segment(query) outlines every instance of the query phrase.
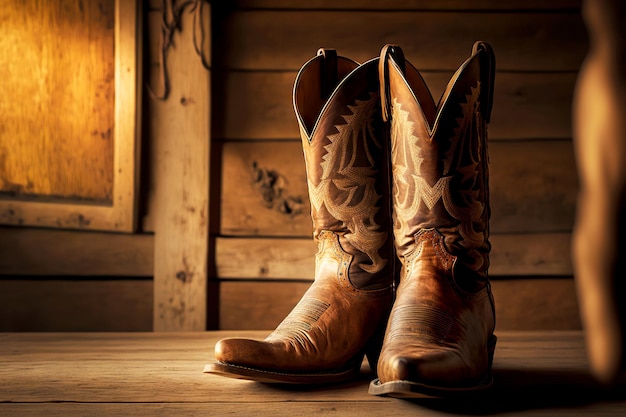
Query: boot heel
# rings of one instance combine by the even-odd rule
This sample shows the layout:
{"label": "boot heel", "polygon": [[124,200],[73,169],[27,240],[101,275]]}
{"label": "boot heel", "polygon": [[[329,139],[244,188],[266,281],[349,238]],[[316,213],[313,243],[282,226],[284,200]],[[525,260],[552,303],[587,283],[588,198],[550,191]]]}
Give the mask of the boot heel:
{"label": "boot heel", "polygon": [[370,339],[367,344],[365,348],[365,355],[367,358],[371,371],[375,374],[377,373],[377,365],[380,355],[382,349],[383,341],[385,333],[385,327],[382,327],[382,330],[379,329]]}
{"label": "boot heel", "polygon": [[497,337],[496,336],[492,334],[489,338],[487,347],[488,351],[488,369],[492,368],[495,351],[497,341]]}

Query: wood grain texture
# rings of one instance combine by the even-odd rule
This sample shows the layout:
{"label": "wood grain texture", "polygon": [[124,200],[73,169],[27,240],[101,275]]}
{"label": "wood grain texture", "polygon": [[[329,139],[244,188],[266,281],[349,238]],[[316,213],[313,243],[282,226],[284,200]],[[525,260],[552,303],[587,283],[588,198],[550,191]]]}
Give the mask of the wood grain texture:
{"label": "wood grain texture", "polygon": [[314,277],[315,263],[315,256],[317,249],[315,242],[310,238],[282,238],[218,237],[215,243],[215,254],[216,276],[221,279],[240,279],[307,280],[312,281]]}
{"label": "wood grain texture", "polygon": [[306,184],[306,176],[301,142],[282,142],[226,143],[223,148],[221,181],[221,214],[220,227],[222,235],[258,235],[311,236],[310,204]]}
{"label": "wood grain texture", "polygon": [[626,411],[626,397],[622,386],[607,391],[594,384],[588,373],[582,333],[578,331],[544,331],[538,332],[500,331],[494,362],[495,388],[484,397],[452,401],[410,401],[368,395],[367,387],[373,376],[365,361],[360,377],[350,384],[313,387],[284,387],[226,378],[202,373],[203,365],[214,361],[213,348],[217,340],[228,337],[264,338],[269,330],[252,330],[181,333],[4,333],[0,337],[0,379],[11,383],[0,385],[0,414],[25,416],[58,415],[69,416],[82,415],[132,416],[136,415],[217,416],[231,415],[268,416],[379,416],[383,415],[440,417],[461,415],[554,416],[620,416]]}
{"label": "wood grain texture", "polygon": [[574,280],[570,277],[556,278],[537,278],[528,279],[492,279],[492,286],[496,307],[496,330],[577,330],[581,329],[576,289]]}
{"label": "wood grain texture", "polygon": [[462,11],[363,11],[348,10],[332,11],[270,10],[230,11],[220,18],[216,33],[216,43],[230,47],[217,49],[213,64],[220,68],[248,70],[297,70],[320,47],[334,48],[361,63],[379,55],[382,47],[388,43],[401,45],[408,60],[422,70],[453,70],[470,54],[473,41],[481,40],[490,42],[495,50],[498,70],[515,71],[577,71],[585,51],[586,37],[579,11],[541,13],[534,11],[489,12],[481,13],[466,9]]}
{"label": "wood grain texture", "polygon": [[97,232],[4,227],[0,229],[0,275],[23,276],[98,276],[153,277],[153,265],[154,237],[148,234],[118,234]]}
{"label": "wood grain texture", "polygon": [[16,196],[47,197],[105,202],[111,203],[113,196],[113,176],[115,77],[115,1],[87,1],[80,4],[55,0],[42,3],[35,1],[5,1],[0,12],[0,24],[4,29],[4,35],[0,39],[0,77],[3,81],[3,93],[0,102],[2,125],[0,132],[0,192]]}
{"label": "wood grain texture", "polygon": [[[311,238],[275,238],[223,237],[216,239],[215,248],[216,276],[221,279],[313,280],[317,247]],[[571,235],[567,233],[554,233],[552,234],[515,234],[493,235],[489,238],[492,244],[490,274],[495,277],[528,276],[538,275],[572,276],[572,269],[570,255],[570,245]]]}
{"label": "wood grain texture", "polygon": [[[232,236],[283,236],[308,237],[312,235],[312,225],[301,145],[299,141],[280,142],[261,141],[257,142],[228,142],[223,147],[221,234]],[[569,232],[572,227],[578,183],[571,141],[503,141],[490,143],[491,232],[495,234],[514,233],[530,233]],[[259,180],[259,168],[263,174]]]}
{"label": "wood grain texture", "polygon": [[[572,330],[581,328],[574,283],[571,278],[520,278],[508,280],[492,279],[492,287],[495,300],[497,329],[502,330]],[[306,282],[285,281],[281,282],[235,281],[222,281],[220,285],[220,301],[219,328],[224,330],[273,329],[283,320],[300,299],[311,283]]]}
{"label": "wood grain texture", "polygon": [[491,164],[490,168],[491,220],[491,229],[493,233],[569,232],[573,226],[578,186],[578,178],[575,165],[572,145],[570,141],[521,141],[510,143],[492,143],[489,148]]}
{"label": "wood grain texture", "polygon": [[[176,47],[167,52],[171,87],[169,98],[163,101],[150,100],[148,104],[150,115],[150,134],[154,141],[151,148],[153,201],[154,223],[154,329],[158,331],[187,330],[206,330],[208,258],[209,254],[208,217],[209,195],[210,107],[210,73],[203,65],[196,53],[193,42],[193,16],[188,9],[182,14],[182,31],[175,36]],[[209,28],[207,13],[205,25]]]}
{"label": "wood grain texture", "polygon": [[26,279],[19,277],[3,277],[0,281],[0,332],[22,332],[93,331],[105,332],[114,331],[150,331],[152,327],[152,280],[146,279],[139,280],[120,277],[111,279],[93,279],[87,280],[55,277]]}
{"label": "wood grain texture", "polygon": [[[0,179],[4,196],[0,203],[0,224],[128,232],[135,231],[138,185],[139,125],[137,121],[141,103],[137,93],[138,75],[141,71],[137,45],[141,43],[138,30],[138,7],[136,1],[110,0],[101,5],[95,1],[72,4],[56,1],[41,7],[38,1],[18,5],[30,7],[32,12],[24,13],[15,7],[6,9],[17,14],[12,17],[3,9],[1,20],[9,27],[6,48],[9,65],[2,64],[0,78],[18,78],[14,86],[16,95],[4,95],[24,105],[0,104],[4,123],[0,129]],[[17,171],[22,179],[7,177]],[[24,27],[27,33],[22,37],[20,32]],[[7,158],[7,152],[18,159]],[[22,38],[30,45],[22,45]]]}
{"label": "wood grain texture", "polygon": [[[292,103],[292,90],[296,72],[244,72],[234,71],[219,73],[222,83],[214,89],[215,99],[222,105],[214,109],[215,119],[213,130],[215,138],[228,140],[275,139],[299,139],[299,131]],[[571,139],[571,101],[576,77],[576,73],[540,73],[502,72],[496,74],[494,108],[488,133],[490,140],[521,139]],[[422,72],[434,98],[438,101],[453,73]]]}
{"label": "wood grain texture", "polygon": [[[576,381],[566,381],[567,374],[558,376],[548,381],[531,388],[530,377],[547,377],[545,372],[522,372],[527,379],[521,384],[511,384],[509,380],[507,386],[524,387],[516,393],[510,392],[494,401],[482,404],[446,402],[434,405],[389,399],[387,403],[368,399],[328,401],[309,400],[282,402],[264,402],[249,404],[243,404],[238,402],[218,403],[107,403],[92,404],[88,403],[43,403],[1,404],[0,410],[6,411],[7,415],[31,416],[38,417],[43,414],[69,416],[81,416],[101,414],[113,417],[125,417],[138,415],[209,416],[242,415],[247,412],[256,417],[333,415],[345,417],[358,417],[379,416],[391,412],[398,417],[435,417],[454,416],[476,410],[486,413],[502,413],[503,415],[536,417],[548,414],[552,417],[587,417],[589,412],[593,412],[594,417],[619,416],[625,412],[623,403],[618,400],[612,400],[615,394],[599,392],[589,387],[589,382],[579,376]],[[565,398],[561,395],[555,395],[556,385],[564,381],[566,386],[577,393],[576,398]],[[518,395],[531,395],[532,401],[516,402]],[[511,380],[514,376],[505,372],[505,376]]]}
{"label": "wood grain texture", "polygon": [[[470,3],[464,0],[389,0],[382,2],[375,0],[345,0],[338,2],[331,0],[310,0],[306,2],[294,2],[290,0],[232,0],[238,9],[305,9],[317,10],[321,9],[364,10],[378,9],[387,10],[459,10],[463,11],[472,10],[538,10],[542,9],[553,10],[580,10],[580,0],[555,0],[548,2],[540,0],[512,1],[490,0],[475,0]],[[151,3],[157,3],[158,0],[151,0]]]}
{"label": "wood grain texture", "polygon": [[369,395],[366,389],[373,376],[364,362],[360,378],[349,384],[313,387],[282,387],[233,379],[202,373],[203,365],[214,361],[213,348],[218,339],[229,337],[261,339],[267,335],[267,330],[179,333],[10,333],[0,335],[0,379],[12,382],[0,385],[0,412],[4,415],[193,415],[308,416],[312,415],[371,416],[452,416],[463,414],[526,416],[620,416],[626,409],[626,397],[623,389],[604,390],[594,384],[588,372],[581,331],[500,331],[494,361],[495,388],[484,397],[453,401],[409,401]]}

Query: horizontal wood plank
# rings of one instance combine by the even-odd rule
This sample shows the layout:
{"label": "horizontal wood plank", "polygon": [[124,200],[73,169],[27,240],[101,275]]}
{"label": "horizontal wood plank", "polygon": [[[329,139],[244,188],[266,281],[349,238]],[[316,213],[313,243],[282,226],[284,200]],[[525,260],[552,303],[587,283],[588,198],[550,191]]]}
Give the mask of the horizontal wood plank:
{"label": "horizontal wood plank", "polygon": [[[216,239],[216,252],[215,256],[217,277],[223,279],[313,280],[315,264],[316,245],[312,239],[302,238],[240,238],[226,237]],[[571,235],[567,233],[546,234],[493,235],[489,238],[492,244],[490,274],[497,277],[543,275],[563,276],[572,275],[570,255],[570,243]]]}
{"label": "horizontal wood plank", "polygon": [[311,236],[310,204],[308,198],[304,161],[300,141],[285,141],[260,142],[237,142],[224,144],[222,156],[221,191],[221,206],[220,233],[224,235],[256,235]]}
{"label": "horizontal wood plank", "polygon": [[517,71],[577,71],[586,49],[586,32],[579,12],[544,13],[519,11],[486,13],[462,11],[404,11],[400,13],[391,11],[304,11],[299,10],[277,11],[256,10],[231,12],[220,18],[215,35],[215,44],[230,46],[226,48],[215,48],[214,66],[222,68],[256,70],[297,70],[320,47],[334,48],[361,63],[378,55],[381,47],[389,42],[403,47],[407,59],[423,70],[453,70],[468,56],[473,42],[479,40],[489,41],[495,50],[498,70]]}
{"label": "horizontal wood plank", "polygon": [[[516,1],[486,0],[473,0],[470,4],[465,0],[389,0],[382,2],[375,0],[343,0],[339,2],[332,0],[309,0],[305,2],[295,2],[291,0],[236,0],[231,2],[238,9],[305,9],[317,10],[321,9],[364,10],[370,9],[393,10],[459,10],[463,11],[474,10],[539,10],[544,9],[548,11],[559,10],[580,10],[580,0],[553,0],[549,2],[538,0]],[[151,3],[159,4],[157,0],[151,0]]]}
{"label": "horizontal wood plank", "polygon": [[369,395],[366,388],[374,376],[364,361],[360,378],[349,384],[312,387],[282,387],[226,378],[202,372],[203,365],[215,361],[213,348],[218,340],[227,337],[263,338],[268,332],[250,330],[183,333],[16,333],[0,335],[0,379],[11,383],[0,384],[0,415],[21,415],[201,415],[308,416],[313,415],[378,416],[382,415],[442,417],[463,414],[534,416],[615,416],[624,414],[626,396],[623,390],[605,391],[594,384],[588,373],[582,331],[500,331],[493,367],[494,390],[481,397],[448,401],[409,401]]}
{"label": "horizontal wood plank", "polygon": [[152,331],[152,280],[120,279],[77,280],[57,279],[16,279],[2,278],[0,282],[0,332],[45,332],[68,331]]}
{"label": "horizontal wood plank", "polygon": [[[524,279],[520,278],[507,280],[491,280],[496,306],[496,321],[498,330],[572,330],[581,328],[574,282],[572,278],[542,278]],[[222,281],[220,285],[220,310],[219,321],[221,330],[267,329],[276,327],[295,305],[311,284],[306,282]]]}
{"label": "horizontal wood plank", "polygon": [[217,237],[215,244],[215,261],[217,277],[223,279],[240,279],[307,280],[312,281],[314,277],[316,246],[312,238],[279,238]]}
{"label": "horizontal wood plank", "polygon": [[[299,131],[292,103],[292,91],[296,72],[246,72],[232,71],[219,73],[221,81],[214,91],[215,98],[221,105],[214,108],[215,115],[213,129],[214,138],[234,140],[243,139],[294,139],[299,137]],[[490,139],[542,139],[553,138],[566,139],[571,137],[571,103],[577,73],[511,73],[501,72],[496,74],[494,106],[489,132]],[[423,76],[430,89],[435,100],[439,100],[453,72],[423,72]]]}
{"label": "horizontal wood plank", "polygon": [[[220,234],[227,235],[311,237],[312,229],[304,163],[300,141],[228,142],[223,147]],[[493,234],[570,232],[573,223],[578,182],[571,141],[525,141],[497,142],[490,143],[491,230]]]}
{"label": "horizontal wood plank", "polygon": [[490,161],[490,186],[492,214],[491,219],[491,232],[496,233],[526,233],[570,231],[573,225],[578,187],[578,180],[572,144],[568,141],[522,141],[510,143],[498,142],[489,145]]}
{"label": "horizontal wood plank", "polygon": [[[0,380],[11,381],[11,384],[0,384],[0,408],[3,402],[134,402],[152,402],[221,403],[225,401],[241,403],[240,407],[261,402],[296,401],[341,401],[346,395],[356,400],[367,401],[387,401],[382,398],[370,398],[363,386],[348,385],[341,390],[309,389],[291,393],[279,388],[201,373],[204,365],[214,360],[213,348],[218,338],[237,336],[260,337],[262,332],[241,332],[190,333],[170,332],[138,333],[51,333],[47,339],[45,334],[0,334]],[[44,340],[50,341],[46,347]]]}
{"label": "horizontal wood plank", "polygon": [[301,238],[276,238],[220,237],[215,240],[215,265],[218,278],[239,279],[282,279],[289,280],[298,279],[313,280],[315,271],[315,255],[317,248],[313,239]]}
{"label": "horizontal wood plank", "polygon": [[2,227],[0,231],[0,275],[55,276],[126,276],[151,277],[153,272],[153,236],[149,234],[123,234],[96,232],[9,227]]}
{"label": "horizontal wood plank", "polygon": [[[0,410],[12,416],[31,416],[38,417],[42,415],[65,416],[106,415],[112,417],[121,417],[149,415],[164,415],[187,416],[201,415],[212,416],[241,415],[243,409],[257,417],[298,416],[328,416],[357,417],[378,416],[393,413],[394,417],[445,417],[466,413],[474,407],[485,412],[504,412],[513,408],[516,397],[511,394],[491,402],[469,406],[465,403],[461,406],[455,402],[448,402],[438,407],[433,407],[416,402],[388,399],[387,401],[371,400],[311,401],[305,400],[287,403],[263,402],[246,405],[237,402],[192,404],[184,403],[116,403],[94,404],[84,403],[70,404],[64,403],[26,404],[1,404]],[[594,390],[588,382],[584,383],[588,378],[578,376],[575,382],[570,380],[565,384],[569,389],[584,388],[590,391],[578,401],[592,404],[576,408],[571,404],[577,401],[571,396],[567,400],[563,394],[547,398],[554,390],[555,381],[538,383],[540,388],[529,388],[516,393],[518,395],[531,395],[533,400],[525,401],[525,410],[515,412],[514,416],[543,416],[545,411],[552,417],[588,417],[592,411],[594,417],[617,416],[626,411],[626,406],[619,402],[601,401],[602,394]],[[548,412],[541,406],[558,402],[566,404],[565,406],[551,406]],[[534,377],[546,375],[537,372]],[[562,382],[562,378],[557,378],[557,382]],[[505,377],[513,378],[512,374]]]}
{"label": "horizontal wood plank", "polygon": [[213,348],[218,340],[227,337],[261,339],[267,335],[268,330],[254,331],[247,330],[182,333],[7,333],[0,335],[0,379],[11,383],[0,384],[0,415],[27,416],[55,415],[70,416],[98,415],[117,416],[150,415],[224,415],[289,416],[334,415],[362,417],[388,415],[399,416],[451,417],[463,414],[535,416],[619,416],[626,410],[626,396],[622,386],[612,390],[603,390],[590,378],[581,331],[499,331],[493,370],[495,382],[493,390],[478,398],[411,401],[369,395],[366,390],[373,376],[365,361],[360,377],[348,384],[312,387],[282,387],[220,377],[202,372],[203,365],[215,361]]}
{"label": "horizontal wood plank", "polygon": [[543,278],[491,280],[496,308],[496,330],[581,330],[577,296],[574,278]]}

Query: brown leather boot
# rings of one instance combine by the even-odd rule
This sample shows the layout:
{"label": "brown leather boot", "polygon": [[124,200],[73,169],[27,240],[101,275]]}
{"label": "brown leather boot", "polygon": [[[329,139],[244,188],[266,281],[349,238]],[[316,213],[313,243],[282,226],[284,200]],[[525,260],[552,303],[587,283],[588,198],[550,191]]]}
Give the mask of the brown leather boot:
{"label": "brown leather boot", "polygon": [[296,78],[293,97],[295,110],[300,127],[306,166],[313,224],[313,236],[318,245],[315,280],[298,304],[277,328],[263,341],[231,338],[219,341],[215,348],[216,364],[208,365],[207,371],[229,377],[250,379],[264,382],[314,384],[343,382],[358,376],[365,353],[374,371],[393,298],[393,247],[391,229],[387,138],[384,134],[380,110],[377,58],[362,65],[336,54],[335,50],[320,50],[318,54],[303,66]]}
{"label": "brown leather boot", "polygon": [[404,59],[401,49],[390,44],[383,48],[380,61],[383,118],[391,121],[392,203],[396,249],[401,263],[400,282],[386,332],[378,365],[378,378],[370,383],[370,394],[403,397],[439,396],[486,388],[491,384],[490,370],[496,342],[494,303],[487,275],[490,248],[489,227],[488,160],[486,126],[490,118],[495,64],[492,50],[488,44],[477,41],[470,56],[455,73],[437,106],[418,71]]}

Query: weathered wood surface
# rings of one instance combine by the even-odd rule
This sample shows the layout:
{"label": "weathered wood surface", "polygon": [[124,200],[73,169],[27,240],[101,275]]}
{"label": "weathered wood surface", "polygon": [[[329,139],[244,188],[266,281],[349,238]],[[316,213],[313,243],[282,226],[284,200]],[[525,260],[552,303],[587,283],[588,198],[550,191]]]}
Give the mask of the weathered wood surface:
{"label": "weathered wood surface", "polygon": [[[303,156],[300,142],[261,141],[257,142],[230,142],[223,145],[223,157],[221,221],[221,235],[291,236],[309,237],[312,230]],[[489,145],[490,156],[491,230],[493,234],[512,233],[570,232],[573,223],[577,188],[577,176],[571,141],[521,141],[505,142],[497,141]]]}
{"label": "weathered wood surface", "polygon": [[[2,275],[29,276],[121,276],[151,277],[153,272],[153,251],[154,237],[150,234],[123,235],[94,232],[79,232],[38,229],[0,228],[0,271]],[[312,279],[316,246],[310,237],[287,238],[275,237],[245,237],[217,237],[216,242],[216,277],[228,279]],[[494,276],[555,275],[564,276],[573,274],[570,261],[570,233],[547,233],[542,234],[495,234],[490,237],[492,245],[490,273]]]}
{"label": "weathered wood surface", "polygon": [[[215,99],[222,104],[215,109],[215,121],[213,131],[216,138],[231,140],[246,139],[299,139],[299,132],[292,104],[292,91],[296,72],[229,71],[219,73],[222,81],[214,90]],[[571,102],[576,76],[574,72],[541,73],[501,72],[496,75],[494,98],[495,105],[489,127],[489,140],[520,139],[571,139]],[[422,72],[423,76],[435,100],[438,101],[452,75],[450,71],[440,72]],[[316,50],[309,50],[310,57],[314,57]]]}
{"label": "weathered wood surface", "polygon": [[102,276],[149,277],[153,276],[154,238],[152,234],[120,234],[86,231],[1,227],[0,232],[0,275],[28,276]]}
{"label": "weathered wood surface", "polygon": [[[230,2],[240,9],[309,9],[313,10],[326,9],[359,10],[367,9],[396,10],[453,10],[466,11],[470,8],[476,10],[538,10],[545,9],[552,10],[575,11],[580,9],[580,0],[554,0],[547,2],[540,0],[512,1],[490,0],[473,0],[470,4],[465,0],[389,0],[382,2],[375,0],[344,0],[340,2],[333,0],[311,0],[304,2],[295,2],[291,0],[234,0]],[[151,0],[150,3],[158,3],[159,0]]]}
{"label": "weathered wood surface", "polygon": [[[5,410],[12,416],[40,416],[45,407],[45,415],[58,416],[88,416],[100,414],[115,417],[141,416],[146,415],[181,416],[213,416],[217,417],[232,415],[261,417],[270,416],[281,416],[298,417],[321,416],[362,417],[384,415],[391,410],[397,417],[415,417],[456,416],[474,408],[486,414],[496,413],[503,416],[538,416],[563,417],[589,416],[586,410],[592,410],[594,417],[612,416],[621,417],[624,410],[623,401],[615,394],[604,394],[595,390],[578,401],[574,401],[570,398],[564,399],[562,394],[546,399],[546,394],[533,389],[526,389],[518,395],[534,395],[530,402],[519,398],[512,394],[494,403],[479,404],[463,402],[454,406],[449,403],[441,402],[417,404],[409,402],[391,401],[383,406],[377,402],[373,404],[366,400],[315,401],[298,401],[287,404],[272,402],[245,404],[229,402],[221,403],[155,403],[107,403],[91,404],[87,403],[67,404],[3,404],[0,409]],[[559,392],[552,383],[549,388],[549,392]],[[530,385],[530,381],[526,381],[526,386]],[[511,401],[508,405],[502,402]]]}
{"label": "weathered wood surface", "polygon": [[[45,278],[29,278],[4,276],[0,281],[0,331],[148,331],[152,329],[153,281],[148,279],[111,278],[84,279],[51,277]],[[504,330],[560,330],[581,329],[574,283],[571,278],[522,278],[504,279],[496,276],[492,281],[496,302],[498,328]],[[311,282],[290,280],[272,281],[221,280],[218,294],[220,299],[218,317],[213,318],[222,330],[274,328],[294,306],[309,286]]]}
{"label": "weathered wood surface", "polygon": [[114,54],[115,0],[98,2],[88,1],[83,4],[49,1],[42,4],[37,1],[5,1],[0,11],[0,23],[6,30],[0,41],[0,76],[3,92],[0,101],[1,124],[0,137],[0,192],[20,197],[27,196],[52,197],[111,202],[113,195],[114,106],[115,88],[115,58]]}
{"label": "weathered wood surface", "polygon": [[[215,255],[216,277],[223,279],[234,279],[313,280],[315,256],[317,249],[312,238],[276,238],[222,237],[215,240]],[[571,237],[569,233],[552,233],[550,234],[514,234],[492,235],[490,239],[492,246],[490,272],[491,276],[523,276],[542,275],[565,276],[573,275],[570,259],[570,241]]]}
{"label": "weathered wood surface", "polygon": [[[526,316],[528,307],[545,314],[524,321],[543,329],[558,324],[575,325],[570,279],[544,285],[543,278],[528,284],[524,277],[570,276],[569,233],[573,217],[576,182],[569,140],[571,91],[586,42],[579,14],[579,0],[558,0],[554,2],[480,0],[470,3],[460,0],[419,1],[393,0],[388,2],[313,0],[305,2],[278,0],[237,0],[228,4],[235,12],[217,17],[215,34],[214,107],[204,109],[207,125],[211,114],[213,135],[223,141],[224,154],[213,155],[222,159],[222,202],[211,200],[221,211],[221,222],[214,225],[219,233],[216,252],[217,272],[209,284],[222,283],[222,325],[254,325],[264,313],[272,327],[295,303],[309,284],[290,280],[308,280],[312,275],[313,248],[303,162],[291,100],[291,89],[297,69],[321,46],[338,48],[339,53],[361,61],[377,56],[384,41],[401,44],[409,60],[422,71],[436,99],[456,66],[468,55],[476,35],[494,44],[497,58],[496,103],[489,131],[492,156],[493,249],[491,274],[496,278],[517,277],[521,279],[502,281],[498,308],[517,305],[499,312],[499,326],[517,326]],[[167,230],[160,222],[172,223],[170,238],[161,233],[162,242],[156,260],[145,253],[156,241],[146,235],[134,243],[141,254],[134,260],[130,241],[94,234],[94,242],[64,235],[55,249],[53,234],[43,238],[42,243],[27,243],[42,254],[36,261],[18,254],[18,259],[8,259],[18,248],[0,254],[0,262],[18,281],[25,275],[53,272],[60,274],[141,276],[148,271],[168,269],[168,282],[158,279],[157,290],[164,301],[169,293],[178,301],[203,304],[205,290],[182,285],[176,275],[184,269],[181,253],[190,249],[201,271],[203,259],[213,260],[211,247],[201,248],[189,230],[174,228],[173,216],[188,219],[193,217],[180,203],[181,155],[207,155],[184,146],[190,121],[172,110],[155,111],[149,101],[144,103],[149,128],[145,135],[148,177],[144,231]],[[159,44],[161,0],[143,2],[148,8],[148,56],[154,57]],[[177,39],[174,54],[186,55],[177,60],[170,54],[170,65],[183,67],[183,73],[199,62],[194,52],[180,52],[191,43]],[[72,301],[66,286],[44,285],[36,295],[60,302]],[[127,288],[142,306],[153,301],[146,281],[140,281],[142,290]],[[182,312],[181,303],[172,305],[165,318],[175,327],[178,312]],[[87,219],[76,212],[63,227],[82,227]],[[110,318],[127,311],[127,305],[105,304],[112,310]],[[268,187],[258,180],[263,173],[279,181]],[[204,76],[188,76],[197,94]],[[21,283],[16,293],[26,303],[28,286]],[[157,76],[158,61],[149,58],[150,76]],[[99,291],[96,281],[85,298],[92,301]],[[176,142],[164,147],[161,135],[169,135]],[[181,107],[181,97],[172,97],[172,107]],[[200,107],[209,101],[192,104],[186,99],[187,107]],[[13,213],[13,224],[18,224],[19,213]],[[212,6],[219,9],[227,3],[214,2]],[[65,413],[64,405],[56,404],[59,413]],[[119,414],[128,408],[112,406]],[[163,405],[164,410],[176,409],[175,405]],[[47,312],[55,310],[50,300]],[[188,316],[199,317],[197,309]],[[27,234],[26,241],[39,234]],[[274,303],[281,308],[267,310]],[[76,247],[85,244],[84,253]],[[43,281],[32,280],[33,287]]]}
{"label": "weathered wood surface", "polygon": [[46,3],[45,7],[37,2],[14,2],[0,11],[0,23],[8,29],[0,44],[4,59],[0,63],[0,79],[7,80],[0,106],[2,121],[0,148],[0,191],[5,197],[0,202],[0,220],[2,224],[130,232],[135,230],[138,183],[137,177],[140,100],[137,93],[137,78],[141,68],[137,47],[141,42],[138,30],[138,7],[136,1],[110,0],[106,2],[90,1],[73,6],[57,1]]}
{"label": "weathered wood surface", "polygon": [[29,278],[5,276],[0,279],[0,332],[15,331],[23,332],[28,331],[152,331],[152,310],[153,290],[152,279],[133,279],[121,277],[114,278],[80,279],[50,277],[44,278]]}
{"label": "weathered wood surface", "polygon": [[[207,285],[209,254],[208,212],[209,208],[210,110],[210,72],[203,64],[194,47],[194,16],[187,7],[182,15],[182,31],[175,33],[174,40],[176,46],[168,51],[166,64],[168,68],[171,91],[168,98],[163,101],[150,100],[148,104],[150,117],[149,129],[153,142],[150,150],[152,199],[151,208],[154,214],[154,329],[162,331],[169,330],[205,330],[207,319]],[[205,29],[210,33],[210,16],[207,12],[201,19]],[[158,25],[151,30],[160,31]]]}
{"label": "weathered wood surface", "polygon": [[586,37],[580,14],[580,1],[538,2],[500,2],[485,0],[469,3],[450,0],[431,2],[334,2],[323,0],[288,4],[281,0],[240,0],[216,7],[215,44],[226,45],[214,54],[215,99],[213,136],[220,140],[221,172],[219,217],[216,225],[215,274],[220,284],[220,328],[273,328],[303,295],[313,275],[315,247],[311,239],[311,222],[303,158],[291,97],[296,72],[321,46],[336,48],[340,54],[361,62],[376,57],[385,42],[401,45],[408,60],[420,70],[437,100],[455,69],[469,54],[472,41],[480,39],[492,43],[496,54],[497,68],[493,116],[489,127],[491,170],[491,240],[493,245],[491,270],[498,313],[498,326],[503,329],[580,329],[570,256],[570,233],[574,218],[578,182],[571,141],[571,100],[579,66],[586,48]]}
{"label": "weathered wood surface", "polygon": [[[493,279],[492,286],[495,300],[497,329],[505,330],[573,330],[581,328],[574,282],[571,278],[520,278],[503,280]],[[296,304],[310,285],[310,283],[289,281],[275,282],[266,282],[238,280],[234,281],[222,281],[220,285],[220,297],[219,328],[240,330],[249,329],[275,328]]]}
{"label": "weathered wood surface", "polygon": [[229,46],[215,49],[214,66],[222,68],[245,70],[297,70],[320,47],[334,48],[361,63],[379,55],[383,44],[392,43],[402,46],[408,60],[421,70],[454,70],[470,54],[473,41],[481,40],[490,42],[495,50],[498,71],[577,71],[585,52],[586,34],[579,11],[559,11],[543,12],[516,10],[508,12],[478,12],[467,9],[456,11],[438,11],[322,10],[309,11],[295,10],[253,10],[228,12],[220,17],[215,40],[216,44]]}
{"label": "weathered wood surface", "polygon": [[477,414],[511,416],[622,416],[626,411],[626,391],[621,386],[610,390],[599,388],[589,376],[581,332],[500,332],[494,362],[495,387],[485,397],[454,401],[436,400],[408,401],[367,395],[367,387],[373,376],[365,362],[361,377],[353,383],[328,387],[280,387],[226,378],[202,373],[203,366],[214,360],[213,347],[219,338],[234,336],[262,338],[268,334],[266,330],[234,332],[159,333],[90,333],[0,334],[0,385],[0,414],[16,416],[65,415],[209,415],[300,416],[319,415],[364,416],[448,416],[462,414]]}

